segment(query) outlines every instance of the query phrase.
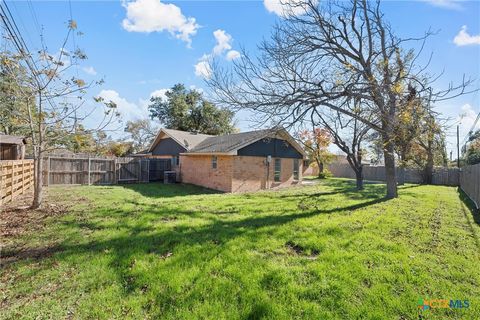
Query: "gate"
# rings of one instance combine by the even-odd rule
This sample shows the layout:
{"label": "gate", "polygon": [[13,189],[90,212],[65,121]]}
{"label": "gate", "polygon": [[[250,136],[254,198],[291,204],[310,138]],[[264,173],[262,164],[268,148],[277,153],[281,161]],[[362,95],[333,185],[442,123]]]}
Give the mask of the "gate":
{"label": "gate", "polygon": [[149,167],[150,163],[148,159],[135,159],[123,158],[119,161],[117,158],[117,170],[118,174],[117,181],[119,183],[128,183],[145,182],[149,182]]}
{"label": "gate", "polygon": [[170,171],[171,169],[171,159],[156,159],[150,158],[152,159],[148,159],[149,163],[149,181],[162,181],[164,178],[164,172],[166,171]]}

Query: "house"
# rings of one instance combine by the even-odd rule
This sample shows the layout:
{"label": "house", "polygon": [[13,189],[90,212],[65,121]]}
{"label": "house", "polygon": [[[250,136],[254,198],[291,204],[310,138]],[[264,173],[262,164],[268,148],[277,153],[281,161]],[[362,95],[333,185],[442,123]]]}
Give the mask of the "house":
{"label": "house", "polygon": [[9,135],[0,134],[0,160],[19,160],[25,158],[25,150],[26,140],[24,137]]}
{"label": "house", "polygon": [[302,178],[302,169],[305,152],[286,130],[277,128],[217,136],[212,136],[167,129],[162,129],[150,148],[148,156],[152,157],[171,158],[178,169],[179,175],[182,182],[198,185],[226,192],[241,192],[254,191],[298,184]]}

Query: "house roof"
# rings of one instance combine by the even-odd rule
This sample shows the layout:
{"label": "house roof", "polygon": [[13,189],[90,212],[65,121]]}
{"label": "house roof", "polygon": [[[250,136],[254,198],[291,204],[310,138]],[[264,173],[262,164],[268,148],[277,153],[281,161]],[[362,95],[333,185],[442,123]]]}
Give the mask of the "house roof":
{"label": "house roof", "polygon": [[148,150],[148,153],[152,151],[158,143],[162,137],[162,135],[166,135],[174,140],[188,151],[196,146],[204,140],[208,138],[214,136],[204,134],[200,134],[189,132],[171,129],[162,128],[157,135],[157,136]]}
{"label": "house roof", "polygon": [[19,136],[8,135],[2,134],[0,132],[0,143],[7,144],[14,144],[21,145],[25,144],[25,137]]}
{"label": "house roof", "polygon": [[283,138],[289,142],[298,151],[303,155],[305,155],[304,151],[296,141],[295,141],[285,129],[271,128],[273,129],[268,129],[232,134],[217,136],[213,136],[206,139],[201,142],[195,147],[189,150],[188,153],[223,153],[236,154],[236,151],[250,144],[267,137],[276,137]]}

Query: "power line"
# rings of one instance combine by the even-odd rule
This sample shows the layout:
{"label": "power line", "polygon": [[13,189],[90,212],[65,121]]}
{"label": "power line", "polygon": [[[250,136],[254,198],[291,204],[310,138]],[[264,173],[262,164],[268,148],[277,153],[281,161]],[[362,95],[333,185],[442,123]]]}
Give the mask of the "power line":
{"label": "power line", "polygon": [[[29,69],[30,69],[33,75],[42,86],[45,86],[43,79],[40,75],[39,69],[35,61],[32,57],[31,53],[21,34],[17,25],[5,0],[0,2],[1,17],[6,27],[7,31],[10,35],[14,43],[14,44],[22,55],[26,56],[25,60]],[[52,108],[56,108],[55,103],[51,101],[50,97],[46,96],[46,99]]]}

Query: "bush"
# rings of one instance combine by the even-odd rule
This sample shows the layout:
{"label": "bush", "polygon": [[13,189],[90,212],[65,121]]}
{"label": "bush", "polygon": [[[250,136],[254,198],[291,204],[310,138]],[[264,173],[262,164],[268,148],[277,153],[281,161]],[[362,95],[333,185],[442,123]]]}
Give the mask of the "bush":
{"label": "bush", "polygon": [[329,170],[324,168],[324,170],[320,173],[319,173],[318,177],[321,179],[325,179],[331,177],[333,177],[333,175]]}

